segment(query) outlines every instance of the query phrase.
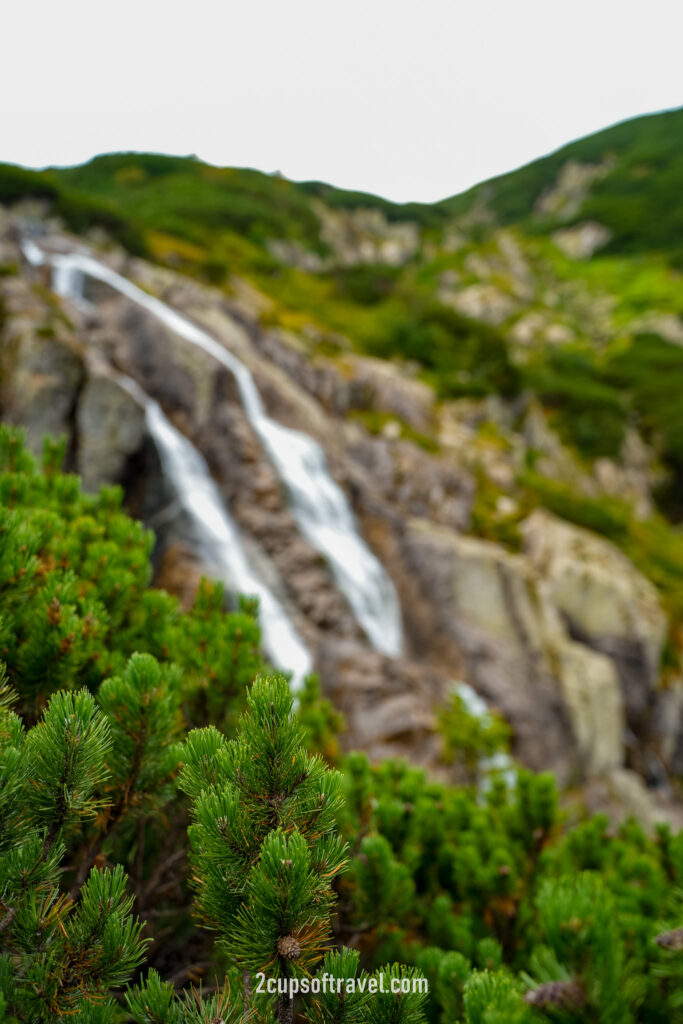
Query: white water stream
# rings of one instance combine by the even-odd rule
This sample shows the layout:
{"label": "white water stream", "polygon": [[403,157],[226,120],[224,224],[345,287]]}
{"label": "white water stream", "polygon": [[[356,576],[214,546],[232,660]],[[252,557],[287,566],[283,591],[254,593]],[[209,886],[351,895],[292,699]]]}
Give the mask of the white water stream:
{"label": "white water stream", "polygon": [[270,590],[258,577],[249,564],[239,532],[228,513],[220,493],[201,454],[168,420],[158,404],[142,393],[135,382],[124,379],[123,383],[135,397],[144,401],[147,428],[157,448],[165,475],[180,506],[194,526],[201,556],[211,574],[225,583],[232,592],[257,596],[259,601],[259,617],[265,649],[274,665],[293,672],[292,689],[298,689],[305,675],[312,671],[312,658],[282,606]]}
{"label": "white water stream", "polygon": [[[479,783],[479,796],[483,799],[491,787],[491,780],[494,775],[503,779],[510,790],[517,784],[517,769],[514,761],[508,753],[500,751],[486,757],[479,757],[479,769],[481,776]],[[453,682],[452,689],[460,698],[466,712],[486,725],[492,723],[489,708],[485,700],[468,684],[462,681]]]}
{"label": "white water stream", "polygon": [[[296,690],[313,667],[311,656],[280,603],[250,566],[241,537],[226,508],[221,495],[200,452],[167,419],[158,403],[149,397],[134,380],[118,373],[116,379],[144,409],[147,429],[157,449],[164,473],[179,507],[188,518],[196,538],[199,554],[212,576],[224,583],[230,592],[256,596],[259,601],[259,619],[264,647],[272,663],[281,669],[292,672],[292,688]],[[29,239],[24,244],[25,255],[35,266],[44,263],[48,257]],[[69,284],[69,296],[77,301],[82,300]]]}
{"label": "white water stream", "polygon": [[[343,492],[330,476],[322,448],[307,435],[278,424],[267,415],[250,371],[240,360],[199,327],[89,255],[74,252],[49,256],[53,272],[53,287],[58,294],[82,302],[84,281],[88,277],[104,283],[154,316],[173,332],[208,353],[233,372],[245,412],[288,493],[296,521],[303,535],[328,561],[338,585],[363,629],[376,649],[390,656],[399,656],[402,648],[402,628],[400,608],[393,584],[380,563],[371,552],[357,531],[353,515]],[[26,239],[23,249],[30,262],[44,262],[47,257],[32,241]],[[194,485],[178,477],[177,486],[187,493]]]}

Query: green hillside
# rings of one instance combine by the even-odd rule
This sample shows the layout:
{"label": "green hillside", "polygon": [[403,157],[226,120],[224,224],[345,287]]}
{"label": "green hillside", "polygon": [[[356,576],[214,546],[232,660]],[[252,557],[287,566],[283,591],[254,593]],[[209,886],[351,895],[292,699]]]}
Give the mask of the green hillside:
{"label": "green hillside", "polygon": [[571,223],[591,218],[605,225],[613,235],[607,251],[622,253],[660,252],[667,255],[679,266],[683,265],[683,208],[679,202],[683,178],[683,108],[626,121],[572,143],[552,154],[505,175],[489,180],[438,205],[455,216],[465,213],[478,201],[483,201],[500,224],[524,223],[536,231],[549,229],[553,221],[534,213],[534,205],[568,160],[590,165],[610,161],[612,165],[605,177],[593,183],[588,196],[578,212],[571,217]]}
{"label": "green hillside", "polygon": [[37,172],[5,164],[0,165],[0,201],[10,203],[26,196],[48,199],[77,231],[97,221],[116,235],[120,218],[133,232],[162,232],[211,249],[226,232],[233,232],[259,245],[272,238],[295,240],[321,250],[319,220],[314,211],[313,199],[321,199],[330,207],[346,210],[362,207],[381,211],[390,221],[411,220],[425,226],[437,226],[449,219],[448,213],[434,206],[416,203],[400,205],[370,194],[340,190],[321,182],[293,183],[282,177],[248,169],[213,167],[195,158],[139,153],[118,153],[99,156],[84,165]]}
{"label": "green hillside", "polygon": [[582,206],[569,220],[592,218],[605,225],[612,233],[609,251],[625,253],[660,252],[680,263],[683,256],[683,212],[678,201],[683,173],[683,108],[629,120],[569,144],[554,153],[436,204],[397,204],[370,194],[337,189],[321,182],[293,183],[279,176],[246,169],[212,167],[195,158],[136,153],[103,154],[82,166],[35,172],[0,164],[0,200],[7,202],[27,194],[53,199],[67,217],[96,220],[98,216],[111,228],[116,228],[116,214],[133,229],[161,231],[204,245],[226,231],[235,231],[257,242],[274,237],[300,240],[314,247],[319,245],[319,224],[311,203],[316,197],[333,209],[371,209],[381,211],[389,221],[409,220],[434,230],[470,211],[476,202],[484,202],[499,225],[524,224],[535,232],[549,229],[557,219],[534,213],[535,204],[568,161],[596,165],[606,162],[607,174],[592,183]]}
{"label": "green hillside", "polygon": [[143,229],[165,232],[199,244],[206,244],[223,231],[235,231],[257,242],[270,237],[297,239],[315,245],[318,233],[318,223],[307,197],[293,184],[282,178],[251,170],[213,167],[191,157],[170,157],[153,154],[122,153],[101,156],[80,167],[54,170],[59,183],[80,193],[114,205],[128,219]]}

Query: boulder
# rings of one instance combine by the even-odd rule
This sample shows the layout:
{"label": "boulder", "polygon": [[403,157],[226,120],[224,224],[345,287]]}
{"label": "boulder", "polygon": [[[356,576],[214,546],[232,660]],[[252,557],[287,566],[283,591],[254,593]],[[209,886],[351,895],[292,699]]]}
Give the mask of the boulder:
{"label": "boulder", "polygon": [[325,691],[345,715],[347,728],[343,738],[346,749],[364,749],[374,761],[394,756],[404,756],[416,763],[432,765],[437,764],[441,743],[435,727],[434,705],[444,702],[449,680],[434,671],[412,662],[407,657],[397,661],[384,656],[353,639],[328,636],[323,642],[318,652],[318,667]]}
{"label": "boulder", "polygon": [[588,776],[598,776],[618,768],[624,760],[623,741],[624,711],[622,696],[614,664],[609,658],[591,650],[583,645],[558,636],[554,640],[562,690],[573,725],[579,756],[586,766]]}
{"label": "boulder", "polygon": [[140,450],[145,434],[145,411],[112,373],[103,368],[93,368],[89,373],[79,399],[77,411],[77,470],[82,477],[84,490],[95,492],[104,484],[121,481],[130,457]]}
{"label": "boulder", "polygon": [[649,832],[654,832],[657,825],[664,823],[676,832],[683,828],[683,809],[680,802],[673,798],[671,794],[662,794],[647,788],[640,775],[628,769],[619,768],[598,779],[593,780],[584,791],[585,804],[591,813],[606,813],[614,827],[633,817]]}
{"label": "boulder", "polygon": [[593,221],[586,221],[571,228],[567,228],[556,232],[552,236],[554,242],[567,257],[578,260],[588,259],[599,249],[603,247],[610,241],[612,234],[605,226]]}
{"label": "boulder", "polygon": [[5,295],[6,319],[0,343],[0,406],[4,420],[25,427],[28,446],[36,453],[41,452],[44,435],[70,435],[75,408],[84,373],[83,359],[80,348],[72,333],[64,322],[51,316],[50,310],[32,294],[25,282],[17,278],[7,282]]}
{"label": "boulder", "polygon": [[215,360],[168,330],[144,310],[133,304],[113,303],[106,322],[110,333],[115,339],[115,359],[142,387],[149,396],[160,402],[167,413],[180,418],[187,424],[206,418],[211,404],[216,370]]}
{"label": "boulder", "polygon": [[661,653],[666,634],[667,622],[655,588],[612,543],[586,530],[563,521],[545,510],[537,509],[522,523],[524,550],[535,569],[548,583],[552,600],[564,619],[572,636],[611,658],[616,666],[623,694],[629,724],[636,729],[641,728],[644,713],[651,707],[658,679]]}
{"label": "boulder", "polygon": [[[574,330],[564,323],[557,321],[551,314],[534,310],[524,313],[516,320],[509,332],[509,336],[517,345],[522,347],[541,346],[547,343],[554,344],[564,344],[573,340],[575,336]],[[520,362],[524,362],[523,354],[513,349],[512,354],[514,359]]]}
{"label": "boulder", "polygon": [[390,223],[381,211],[369,209],[343,210],[332,209],[321,202],[314,202],[314,209],[321,222],[321,240],[329,246],[333,253],[334,262],[342,266],[352,266],[365,263],[374,264],[383,263],[393,266],[400,266],[413,256],[419,247],[420,235],[418,225],[410,221]]}
{"label": "boulder", "polygon": [[653,309],[629,324],[630,333],[654,333],[672,344],[683,345],[683,321],[680,316],[670,313],[658,312]]}
{"label": "boulder", "polygon": [[566,162],[561,168],[555,181],[542,192],[535,205],[534,211],[537,215],[558,217],[567,221],[578,213],[594,182],[598,181],[610,171],[613,165],[613,158],[607,158],[596,164],[582,163],[573,159]]}
{"label": "boulder", "polygon": [[[355,501],[358,506],[366,505],[372,495],[399,515],[423,517],[459,529],[465,529],[469,526],[475,490],[473,476],[451,459],[427,453],[413,442],[369,435],[364,431],[346,430],[347,452],[351,459],[347,466],[347,478],[355,493]],[[391,518],[385,511],[385,518]]]}
{"label": "boulder", "polygon": [[351,405],[356,408],[369,409],[394,415],[418,431],[429,432],[433,426],[435,396],[433,389],[423,382],[413,378],[396,365],[388,361],[362,356],[347,357],[344,368],[350,377]]}
{"label": "boulder", "polygon": [[459,535],[454,531],[423,520],[410,521],[404,543],[405,553],[424,597],[434,611],[434,634],[449,639],[456,659],[459,654],[465,665],[467,682],[491,704],[501,710],[514,729],[514,752],[531,767],[553,769],[565,780],[573,774],[602,772],[623,762],[621,698],[616,674],[608,659],[571,640],[546,588],[526,559],[509,553],[493,543]]}
{"label": "boulder", "polygon": [[489,283],[483,284],[473,284],[463,289],[451,291],[441,290],[439,294],[440,301],[467,317],[492,325],[500,325],[517,310],[517,304],[513,298],[494,285]]}
{"label": "boulder", "polygon": [[668,685],[658,693],[653,720],[653,735],[656,739],[659,753],[668,772],[683,779],[683,678],[679,678],[670,681]]}

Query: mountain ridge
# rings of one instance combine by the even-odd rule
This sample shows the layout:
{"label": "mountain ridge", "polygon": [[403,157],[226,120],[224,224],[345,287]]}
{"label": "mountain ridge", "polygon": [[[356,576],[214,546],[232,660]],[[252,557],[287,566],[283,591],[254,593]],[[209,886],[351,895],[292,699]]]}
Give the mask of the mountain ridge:
{"label": "mountain ridge", "polygon": [[[0,164],[0,185],[5,200],[12,199],[12,192],[30,194],[33,188],[38,195],[54,196],[53,188],[61,181],[87,195],[101,191],[103,182],[92,172],[109,167],[118,170],[144,166],[144,173],[152,178],[197,168],[241,178],[246,191],[250,180],[281,182],[291,189],[325,200],[332,207],[378,209],[390,220],[411,219],[426,226],[440,224],[444,218],[465,214],[482,195],[487,195],[501,224],[520,223],[528,218],[539,195],[568,160],[592,163],[615,151],[631,170],[636,160],[655,159],[661,172],[662,159],[673,156],[678,161],[683,157],[683,144],[676,143],[683,135],[683,108],[673,108],[624,120],[567,143],[545,155],[527,162],[512,170],[485,180],[461,192],[430,203],[413,201],[399,203],[363,190],[346,189],[316,180],[296,181],[248,167],[221,167],[203,163],[198,157],[129,151],[101,154],[80,165],[55,166],[34,170],[7,163]],[[679,176],[679,166],[673,170]]]}

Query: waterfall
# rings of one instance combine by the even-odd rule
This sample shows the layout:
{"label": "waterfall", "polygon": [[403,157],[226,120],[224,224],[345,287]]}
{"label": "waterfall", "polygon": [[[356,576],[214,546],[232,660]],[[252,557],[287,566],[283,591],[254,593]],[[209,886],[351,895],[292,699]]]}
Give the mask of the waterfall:
{"label": "waterfall", "polygon": [[[305,675],[312,671],[311,657],[279,602],[270,590],[257,576],[249,565],[239,533],[228,513],[219,491],[201,454],[167,419],[158,404],[143,394],[147,429],[157,448],[165,475],[172,488],[178,503],[194,527],[202,559],[210,569],[212,575],[226,584],[232,592],[256,596],[259,600],[259,615],[264,647],[271,661],[277,666],[293,673],[293,688],[299,688]],[[124,383],[133,394],[139,393],[139,388],[131,380]]]}
{"label": "waterfall", "polygon": [[[491,787],[491,779],[495,776],[504,780],[506,785],[510,790],[517,784],[517,770],[514,760],[507,753],[500,751],[488,756],[479,758],[478,765],[481,776],[479,783],[479,797],[483,799]],[[487,727],[492,721],[487,703],[470,685],[463,681],[454,681],[451,686],[452,692],[456,693],[461,700],[466,712]]]}
{"label": "waterfall", "polygon": [[[156,401],[152,399],[130,378],[117,373],[116,380],[144,409],[147,430],[157,449],[166,479],[169,483],[178,506],[187,517],[196,538],[199,554],[212,576],[222,581],[231,592],[257,596],[259,600],[259,616],[264,648],[272,663],[281,669],[293,672],[292,687],[297,690],[305,675],[312,671],[312,659],[281,605],[271,591],[258,577],[249,564],[239,532],[231,518],[203,457],[190,441],[171,424]],[[81,302],[82,275],[67,264],[55,264],[55,290]],[[23,247],[27,260],[36,265],[45,261],[42,251],[30,240],[25,240]]]}
{"label": "waterfall", "polygon": [[[267,415],[251,373],[241,361],[203,330],[158,299],[147,294],[128,280],[88,255],[75,252],[50,256],[54,272],[53,285],[58,294],[72,298],[82,296],[82,279],[89,277],[104,283],[154,316],[173,332],[210,355],[231,371],[236,381],[245,413],[286,489],[295,519],[302,534],[327,560],[339,588],[346,598],[357,620],[376,649],[390,656],[399,656],[402,648],[402,628],[400,608],[395,589],[388,575],[358,533],[352,512],[343,492],[330,476],[322,448],[307,435],[278,424]],[[23,250],[31,261],[30,246],[43,256],[35,243],[27,241]]]}

